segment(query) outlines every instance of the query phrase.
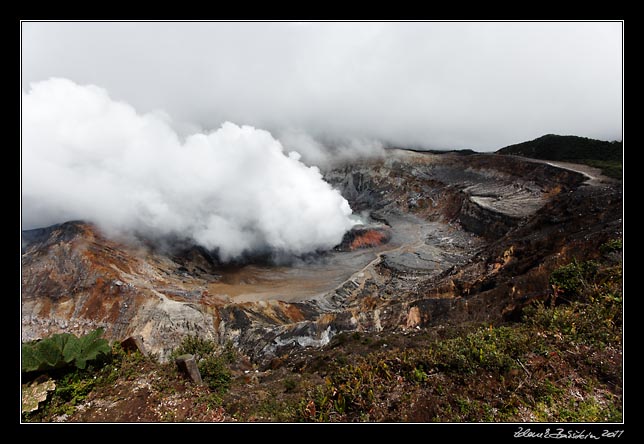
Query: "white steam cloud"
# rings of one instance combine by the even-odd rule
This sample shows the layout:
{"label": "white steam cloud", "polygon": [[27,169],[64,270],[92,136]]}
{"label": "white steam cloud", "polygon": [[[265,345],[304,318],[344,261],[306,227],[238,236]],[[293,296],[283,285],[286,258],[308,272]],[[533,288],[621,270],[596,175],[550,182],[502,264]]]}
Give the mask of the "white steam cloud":
{"label": "white steam cloud", "polygon": [[287,129],[277,133],[278,138],[285,148],[292,150],[296,150],[302,157],[302,161],[308,165],[313,165],[325,168],[329,168],[350,161],[354,161],[358,159],[379,158],[384,157],[385,153],[385,147],[381,141],[358,137],[343,137],[345,138],[334,137],[326,143],[323,143],[313,137],[309,134],[300,129]]}
{"label": "white steam cloud", "polygon": [[112,100],[106,91],[96,86],[80,86],[67,79],[57,78],[31,84],[30,90],[22,92],[22,214],[23,230],[75,219],[93,221],[109,233],[120,234],[139,232],[157,236],[171,235],[189,239],[211,250],[216,249],[223,260],[236,258],[245,253],[266,250],[297,254],[334,247],[356,222],[348,202],[324,180],[318,168],[303,165],[297,152],[285,153],[282,145],[266,131],[227,122],[215,131],[193,134],[182,140],[171,127],[169,117],[162,112],[139,114],[128,104]]}

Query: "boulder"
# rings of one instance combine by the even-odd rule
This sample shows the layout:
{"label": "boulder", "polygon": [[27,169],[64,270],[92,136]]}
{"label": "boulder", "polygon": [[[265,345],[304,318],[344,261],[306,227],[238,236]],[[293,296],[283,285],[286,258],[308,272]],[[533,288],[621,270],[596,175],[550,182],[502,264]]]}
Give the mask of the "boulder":
{"label": "boulder", "polygon": [[203,382],[194,355],[190,354],[185,354],[177,357],[175,361],[180,371],[184,373],[189,379],[196,383],[200,384]]}
{"label": "boulder", "polygon": [[54,380],[45,375],[41,375],[29,384],[22,385],[22,412],[25,413],[38,410],[39,404],[47,399],[49,392],[54,391],[56,387]]}

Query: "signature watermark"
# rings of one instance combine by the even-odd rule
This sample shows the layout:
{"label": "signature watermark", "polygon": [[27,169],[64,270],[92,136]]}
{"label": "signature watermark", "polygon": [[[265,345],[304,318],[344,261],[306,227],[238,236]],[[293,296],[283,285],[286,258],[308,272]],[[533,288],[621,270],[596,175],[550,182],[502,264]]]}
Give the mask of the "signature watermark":
{"label": "signature watermark", "polygon": [[625,430],[613,430],[591,431],[559,428],[553,429],[548,428],[544,431],[539,432],[533,431],[529,428],[519,427],[513,436],[516,438],[532,438],[555,439],[569,439],[582,440],[591,439],[598,440],[604,438],[620,438]]}

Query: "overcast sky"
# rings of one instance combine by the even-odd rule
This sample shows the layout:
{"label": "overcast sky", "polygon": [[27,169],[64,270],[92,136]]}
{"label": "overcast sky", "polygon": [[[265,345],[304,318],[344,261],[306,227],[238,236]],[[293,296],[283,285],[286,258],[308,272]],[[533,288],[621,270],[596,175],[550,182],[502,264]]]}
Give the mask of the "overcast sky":
{"label": "overcast sky", "polygon": [[550,133],[576,135],[607,140],[622,140],[622,22],[493,22],[335,23],[115,22],[23,22],[22,27],[22,88],[29,91],[29,83],[59,76],[80,85],[93,84],[105,89],[113,100],[127,102],[141,114],[161,109],[181,136],[218,128],[224,121],[266,129],[275,135],[304,133],[315,138],[358,138],[431,148],[469,148],[485,152]]}

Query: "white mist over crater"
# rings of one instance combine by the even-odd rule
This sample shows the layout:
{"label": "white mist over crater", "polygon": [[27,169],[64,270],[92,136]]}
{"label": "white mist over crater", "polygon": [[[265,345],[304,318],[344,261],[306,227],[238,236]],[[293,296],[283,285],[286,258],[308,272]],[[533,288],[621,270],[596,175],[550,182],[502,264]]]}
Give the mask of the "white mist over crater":
{"label": "white mist over crater", "polygon": [[218,250],[220,257],[225,260],[237,258],[245,253],[272,251],[294,254],[301,254],[337,246],[345,232],[358,222],[346,200],[324,180],[318,168],[303,164],[297,152],[285,153],[283,146],[268,131],[226,122],[214,131],[189,135],[183,141],[172,128],[169,116],[162,112],[140,114],[129,104],[112,100],[104,89],[92,85],[82,86],[61,77],[31,84],[29,90],[22,93],[22,229],[30,229],[77,219],[94,222],[109,234],[144,233],[151,236],[174,236],[188,239],[210,250]]}

